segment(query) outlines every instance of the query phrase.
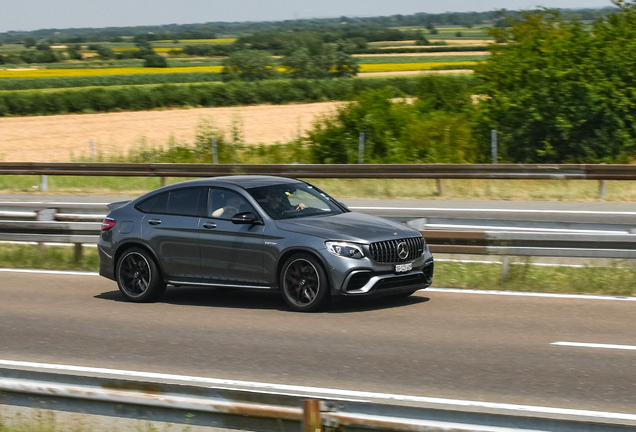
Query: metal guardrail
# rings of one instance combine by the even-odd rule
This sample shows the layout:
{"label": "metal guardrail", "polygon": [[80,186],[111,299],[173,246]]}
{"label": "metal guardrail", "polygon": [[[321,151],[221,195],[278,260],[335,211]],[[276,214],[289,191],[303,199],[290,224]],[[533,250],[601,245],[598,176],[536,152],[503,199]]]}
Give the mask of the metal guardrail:
{"label": "metal guardrail", "polygon": [[[627,234],[623,232],[609,233],[575,233],[479,231],[438,230],[420,229],[433,253],[515,256],[566,257],[636,259],[636,234]],[[101,226],[100,222],[68,222],[48,221],[0,220],[0,241],[68,243],[75,245],[77,258],[82,254],[82,244],[95,244],[99,237]]]}
{"label": "metal guardrail", "polygon": [[604,180],[636,180],[636,165],[572,164],[332,164],[328,165],[316,164],[275,164],[265,165],[243,164],[182,164],[162,163],[144,164],[122,163],[50,163],[28,162],[2,162],[0,166],[0,175],[59,175],[82,176],[140,176],[163,177],[202,177],[244,174],[312,178],[412,178],[459,179],[464,178],[487,179],[555,179]]}
{"label": "metal guardrail", "polygon": [[169,381],[162,379],[141,380],[135,377],[109,376],[109,369],[93,375],[28,368],[2,367],[0,371],[0,403],[4,404],[114,417],[253,431],[302,430],[309,432],[321,432],[327,428],[334,431],[362,431],[375,430],[398,431],[451,431],[463,432],[482,431],[524,430],[570,432],[606,432],[636,430],[636,415],[501,404],[481,404],[429,398],[403,397],[369,393],[365,395],[321,389],[289,386],[287,390],[273,390],[267,386],[244,388],[231,384],[219,385],[195,382],[174,377]]}
{"label": "metal guardrail", "polygon": [[[553,257],[605,258],[626,259],[636,258],[636,231],[632,225],[599,225],[580,223],[497,221],[497,227],[489,228],[488,223],[493,221],[456,218],[401,218],[409,225],[421,231],[433,253],[481,255]],[[67,243],[75,245],[76,256],[80,258],[83,244],[95,244],[99,237],[102,219],[109,212],[104,203],[33,202],[0,202],[0,241]],[[458,229],[453,226],[474,226],[479,224],[485,229]]]}

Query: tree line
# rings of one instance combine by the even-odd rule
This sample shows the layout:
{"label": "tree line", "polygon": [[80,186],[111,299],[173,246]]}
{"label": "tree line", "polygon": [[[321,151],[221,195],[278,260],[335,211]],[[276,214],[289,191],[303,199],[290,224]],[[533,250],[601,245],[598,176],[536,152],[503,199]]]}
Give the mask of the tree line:
{"label": "tree line", "polygon": [[[143,34],[154,40],[197,39],[209,39],[223,35],[245,35],[260,32],[278,32],[309,31],[340,34],[335,39],[348,38],[344,33],[360,30],[415,26],[420,27],[431,25],[439,26],[448,25],[476,26],[489,25],[501,17],[500,11],[493,10],[486,12],[462,12],[437,14],[419,13],[408,15],[396,15],[372,17],[351,17],[299,19],[268,22],[213,22],[193,24],[176,24],[147,26],[95,28],[43,29],[32,31],[11,31],[0,34],[0,43],[23,43],[25,38],[32,37],[39,41],[47,41],[52,44],[67,43],[118,42],[123,37],[132,37]],[[561,10],[566,19],[594,20],[613,12],[616,8],[609,7],[598,9],[575,9]]]}
{"label": "tree line", "polygon": [[636,1],[613,0],[616,11],[597,21],[590,31],[581,21],[566,19],[559,11],[547,9],[505,17],[508,25],[492,29],[492,35],[499,43],[491,46],[492,56],[476,70],[473,87],[463,82],[431,77],[421,80],[415,103],[395,102],[378,91],[367,92],[356,101],[339,109],[334,116],[320,120],[310,135],[317,160],[323,162],[352,163],[357,158],[358,134],[363,131],[366,137],[365,160],[377,162],[393,162],[405,154],[414,162],[490,162],[491,130],[497,130],[500,161],[515,163],[631,163],[636,160],[636,12]]}

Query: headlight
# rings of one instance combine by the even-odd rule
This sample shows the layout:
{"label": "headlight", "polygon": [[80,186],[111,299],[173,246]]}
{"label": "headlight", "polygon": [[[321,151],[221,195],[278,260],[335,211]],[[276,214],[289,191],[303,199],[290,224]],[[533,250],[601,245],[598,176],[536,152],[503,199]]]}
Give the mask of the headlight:
{"label": "headlight", "polygon": [[352,243],[332,241],[325,242],[327,250],[331,253],[336,256],[352,258],[359,259],[364,257],[364,252],[360,246]]}

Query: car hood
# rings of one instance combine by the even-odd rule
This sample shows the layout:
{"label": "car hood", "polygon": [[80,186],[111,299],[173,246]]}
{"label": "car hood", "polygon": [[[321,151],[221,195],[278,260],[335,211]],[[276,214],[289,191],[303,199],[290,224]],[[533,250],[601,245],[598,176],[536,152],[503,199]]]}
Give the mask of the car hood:
{"label": "car hood", "polygon": [[343,214],[327,216],[315,216],[286,220],[280,220],[276,222],[277,226],[283,230],[310,235],[330,240],[341,240],[362,243],[370,243],[385,240],[413,237],[420,235],[418,231],[405,225],[378,217],[356,212],[348,212]]}

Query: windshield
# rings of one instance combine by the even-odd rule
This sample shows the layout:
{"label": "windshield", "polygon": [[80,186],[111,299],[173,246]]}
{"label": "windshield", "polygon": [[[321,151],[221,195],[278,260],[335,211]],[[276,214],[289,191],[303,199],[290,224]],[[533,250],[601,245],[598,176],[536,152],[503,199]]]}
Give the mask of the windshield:
{"label": "windshield", "polygon": [[248,189],[248,192],[255,198],[266,213],[275,220],[320,215],[327,215],[344,213],[344,210],[336,204],[334,200],[326,194],[313,186],[305,183],[292,184],[294,185],[286,184],[273,185]]}

